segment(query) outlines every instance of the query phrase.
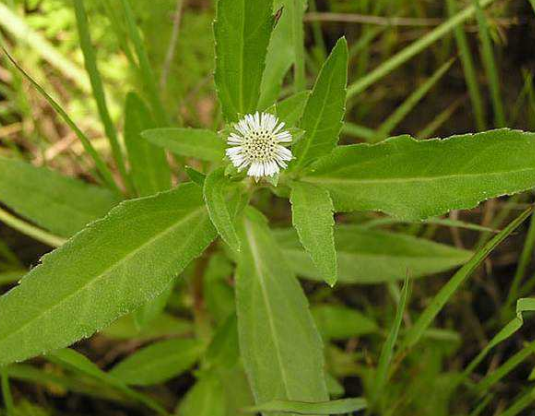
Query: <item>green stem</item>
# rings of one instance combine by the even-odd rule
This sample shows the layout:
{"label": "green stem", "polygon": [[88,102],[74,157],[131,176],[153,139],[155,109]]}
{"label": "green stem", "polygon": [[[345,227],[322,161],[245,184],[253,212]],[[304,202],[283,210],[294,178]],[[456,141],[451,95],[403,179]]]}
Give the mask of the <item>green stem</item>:
{"label": "green stem", "polygon": [[51,234],[32,225],[12,215],[6,211],[0,208],[0,220],[12,228],[20,232],[52,247],[58,247],[62,245],[66,240],[62,238],[55,235]]}
{"label": "green stem", "polygon": [[1,368],[0,371],[1,383],[1,387],[4,404],[6,411],[7,416],[14,416],[15,414],[14,409],[15,411],[13,399],[10,388],[9,382],[8,373],[6,368]]}

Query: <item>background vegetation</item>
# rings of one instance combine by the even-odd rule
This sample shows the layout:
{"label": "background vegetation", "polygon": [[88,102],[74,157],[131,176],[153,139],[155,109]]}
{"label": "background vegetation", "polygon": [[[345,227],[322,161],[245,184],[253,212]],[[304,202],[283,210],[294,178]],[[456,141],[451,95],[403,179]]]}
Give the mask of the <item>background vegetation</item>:
{"label": "background vegetation", "polygon": [[[469,212],[457,212],[422,223],[401,223],[377,213],[339,215],[338,222],[363,225],[361,246],[355,235],[338,237],[347,243],[347,281],[332,288],[312,280],[303,281],[317,324],[325,341],[331,393],[335,396],[375,398],[374,412],[384,415],[526,415],[534,413],[535,387],[531,381],[535,361],[532,323],[527,316],[524,326],[485,357],[459,389],[455,380],[489,342],[514,317],[517,298],[533,295],[535,280],[532,258],[535,239],[535,226],[525,223],[492,253],[447,303],[417,349],[406,357],[397,355],[388,369],[388,383],[376,391],[380,355],[399,319],[408,329],[462,263],[534,201],[532,193],[492,200]],[[309,0],[305,21],[306,83],[309,88],[337,39],[345,34],[350,50],[348,109],[341,143],[374,142],[405,132],[423,139],[504,127],[535,131],[535,18],[535,3],[525,0],[484,1],[463,26],[447,27],[456,11],[475,6],[472,0]],[[150,317],[144,325],[130,315],[74,347],[99,367],[72,365],[71,357],[51,355],[8,367],[3,373],[3,408],[15,415],[141,415],[154,413],[154,401],[179,414],[202,416],[195,403],[210,402],[212,389],[191,391],[202,368],[196,364],[200,348],[190,339],[192,334],[208,330],[233,308],[232,263],[222,253],[191,265],[173,288],[163,312]],[[223,127],[213,84],[214,57],[212,27],[215,6],[211,0],[130,1],[164,106],[173,124],[214,129]],[[33,78],[60,103],[110,164],[114,163],[85,70],[75,14],[71,0],[0,0],[0,33],[2,45]],[[94,166],[77,137],[3,53],[0,59],[0,155],[25,160],[92,183]],[[143,91],[143,81],[133,62],[137,59],[117,0],[92,0],[85,3],[113,123],[120,128],[124,123],[124,104],[129,90]],[[59,241],[31,225],[17,220],[8,208],[0,204],[0,291],[6,291]],[[130,374],[116,365],[143,347],[163,338],[181,343],[164,345],[154,356],[172,356],[178,349],[190,352],[176,357],[173,374]],[[254,203],[281,229],[292,223],[289,203],[262,192]],[[174,183],[185,182],[184,165],[203,171],[203,163],[173,157]],[[138,379],[126,388],[105,378],[108,370],[124,380]],[[281,231],[280,240],[294,261],[300,254]],[[408,273],[413,283],[410,298],[398,282]],[[386,243],[395,248],[388,257],[380,252]],[[283,97],[293,93],[290,83],[283,84]],[[247,397],[246,383],[233,385]]]}

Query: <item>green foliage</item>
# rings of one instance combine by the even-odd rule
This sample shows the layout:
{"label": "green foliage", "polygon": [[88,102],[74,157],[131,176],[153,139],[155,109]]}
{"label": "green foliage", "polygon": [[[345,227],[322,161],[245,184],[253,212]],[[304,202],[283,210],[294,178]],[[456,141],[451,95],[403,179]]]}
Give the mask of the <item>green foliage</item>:
{"label": "green foliage", "polygon": [[128,385],[147,386],[162,383],[179,375],[190,368],[200,357],[204,349],[203,344],[196,340],[188,339],[175,339],[157,342],[138,351],[119,363],[110,371],[110,375]]}
{"label": "green foliage", "polygon": [[144,131],[153,128],[155,124],[148,109],[139,96],[134,93],[130,93],[126,98],[125,113],[124,140],[128,152],[128,156],[131,168],[132,179],[137,192],[139,196],[147,196],[170,188],[170,170],[167,163],[165,151],[147,142],[140,134]]}
{"label": "green foliage", "polygon": [[449,281],[439,292],[433,299],[433,300],[420,316],[418,320],[405,336],[403,347],[409,348],[415,345],[422,336],[424,332],[431,324],[434,319],[454,293],[465,280],[471,276],[474,271],[490,254],[495,248],[528,218],[531,213],[531,209],[523,213],[492,239],[473,256]]}
{"label": "green foliage", "polygon": [[293,401],[274,401],[257,406],[248,409],[249,412],[262,412],[268,414],[274,413],[289,414],[287,413],[304,415],[315,414],[321,415],[342,414],[354,412],[365,409],[367,406],[366,400],[359,398],[354,398],[352,399],[344,399],[321,403],[309,403]]}
{"label": "green foliage", "polygon": [[321,335],[326,339],[347,339],[369,334],[376,333],[379,329],[376,322],[371,319],[360,312],[343,306],[325,304],[313,307],[311,310],[316,324]]}
{"label": "green foliage", "polygon": [[293,150],[296,158],[294,167],[304,167],[323,155],[327,154],[336,146],[342,126],[342,121],[345,111],[348,57],[347,42],[343,37],[337,43],[330,56],[324,65],[319,75],[313,90],[308,99],[299,127],[305,131],[305,137],[295,145]]}
{"label": "green foliage", "polygon": [[261,403],[277,399],[308,401],[325,401],[328,397],[323,371],[323,358],[321,341],[315,327],[308,307],[308,303],[295,277],[287,265],[268,227],[265,219],[257,212],[249,210],[240,228],[242,251],[239,259],[236,280],[237,307],[241,354],[247,371],[256,400]]}
{"label": "green foliage", "polygon": [[328,191],[311,184],[297,182],[292,185],[291,199],[293,224],[305,249],[309,254],[323,279],[332,286],[337,282],[337,263],[333,229],[335,222],[333,216],[334,208],[330,197]]}
{"label": "green foliage", "polygon": [[[416,278],[448,270],[464,263],[470,258],[472,253],[466,250],[462,250],[407,235],[371,230],[359,226],[345,225],[335,226],[334,236],[337,249],[338,271],[339,283],[368,284],[377,284],[399,280],[403,280],[407,275],[411,278]],[[302,248],[295,231],[291,229],[280,229],[275,231],[276,238],[294,272],[300,276],[313,279],[321,279],[322,275],[318,271],[307,254]]]}
{"label": "green foliage", "polygon": [[[383,0],[359,2],[331,1],[327,14],[312,0],[132,1],[13,0],[0,7],[0,25],[8,37],[1,44],[10,51],[0,87],[0,222],[0,289],[7,292],[0,297],[0,369],[3,405],[9,415],[68,412],[87,395],[90,411],[147,414],[234,416],[240,414],[341,414],[361,411],[386,415],[518,414],[533,405],[533,386],[526,385],[514,398],[502,385],[510,377],[527,377],[520,364],[533,365],[534,342],[520,339],[526,313],[535,311],[534,299],[527,298],[535,284],[530,272],[535,227],[520,233],[531,208],[504,226],[532,197],[528,194],[493,202],[470,214],[458,213],[490,199],[534,189],[535,134],[506,129],[450,136],[465,127],[460,109],[469,98],[446,87],[461,74],[449,34],[455,34],[479,131],[484,129],[484,106],[493,107],[497,124],[526,129],[534,125],[535,93],[529,68],[522,68],[523,89],[517,98],[509,89],[519,80],[498,86],[493,34],[507,34],[510,26],[524,26],[497,8],[489,20],[482,10],[496,0],[476,0],[458,12],[450,0],[448,17],[435,22],[443,8],[431,3]],[[271,170],[275,161],[281,169],[274,176],[250,177],[241,164],[225,156],[232,130],[243,135],[242,151]],[[475,16],[483,48],[483,68],[473,64],[473,39],[460,26]],[[282,130],[291,134],[289,170],[275,155]],[[260,127],[249,116],[261,110],[273,114],[284,124],[275,133],[265,117]],[[20,240],[20,233],[57,248],[32,267],[43,248]],[[392,133],[419,131],[418,137],[430,137],[438,131],[448,139],[414,140],[408,135],[389,138]],[[427,54],[406,72],[393,72],[425,50]],[[47,408],[29,406],[23,396],[36,393]],[[516,231],[515,244],[502,252],[496,248]],[[516,251],[521,253],[513,280],[509,275]],[[478,93],[486,74],[491,97]],[[406,91],[414,78],[427,80],[412,91]],[[215,14],[214,37],[206,35]],[[14,364],[40,355],[44,358],[25,364]],[[492,253],[496,261],[478,269]],[[69,136],[59,121],[65,122],[75,135]],[[472,374],[486,364],[485,376]],[[372,146],[354,141],[385,141]],[[496,348],[514,335],[516,342]],[[78,351],[63,348],[77,342]],[[45,164],[60,172],[35,166]]]}
{"label": "green foliage", "polygon": [[217,15],[214,27],[216,46],[216,62],[215,81],[221,106],[226,119],[230,121],[237,121],[239,115],[244,115],[255,111],[260,97],[260,90],[267,51],[273,25],[272,10],[272,0],[219,0],[217,4]]}
{"label": "green foliage", "polygon": [[144,131],[142,136],[154,145],[158,146],[171,152],[179,156],[192,157],[205,161],[218,162],[222,161],[224,157],[225,142],[213,131],[185,128],[164,128]]}
{"label": "green foliage", "polygon": [[535,159],[535,136],[531,133],[502,129],[471,135],[456,136],[443,140],[417,141],[407,136],[395,137],[375,146],[363,145],[342,146],[336,149],[332,154],[321,159],[303,180],[323,187],[329,191],[337,211],[369,210],[380,211],[400,218],[414,220],[439,215],[455,209],[469,209],[486,199],[498,196],[510,195],[535,186],[535,172],[532,167]]}
{"label": "green foliage", "polygon": [[103,216],[120,201],[116,194],[104,189],[64,176],[45,168],[38,168],[24,162],[0,157],[0,201],[24,217],[49,230],[63,237],[68,237],[79,231],[85,226]]}
{"label": "green foliage", "polygon": [[[20,285],[0,299],[0,309],[5,317],[0,323],[0,366],[66,346],[101,329],[119,317],[137,308],[163,291],[169,283],[188,263],[202,252],[215,236],[203,203],[201,189],[190,183],[169,192],[152,197],[126,202],[116,208],[104,219],[93,224],[56,251],[42,259],[42,264],[34,269],[22,280]],[[30,303],[33,307],[20,309],[20,305]],[[168,253],[166,257],[161,256],[162,251]]]}
{"label": "green foliage", "polygon": [[187,394],[177,413],[186,416],[226,416],[225,399],[224,389],[220,380],[215,375],[208,375],[194,385]]}
{"label": "green foliage", "polygon": [[212,222],[225,242],[233,249],[238,252],[240,251],[240,243],[239,238],[233,223],[233,215],[230,211],[227,199],[229,188],[231,184],[228,179],[224,174],[225,168],[219,168],[207,176],[204,185],[204,197],[209,214]]}

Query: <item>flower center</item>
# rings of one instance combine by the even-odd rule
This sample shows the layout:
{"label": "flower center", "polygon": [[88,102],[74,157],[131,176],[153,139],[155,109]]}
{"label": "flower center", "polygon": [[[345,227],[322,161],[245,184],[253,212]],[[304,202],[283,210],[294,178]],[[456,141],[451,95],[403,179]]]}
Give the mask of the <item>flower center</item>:
{"label": "flower center", "polygon": [[259,130],[257,131],[252,131],[246,136],[243,144],[242,145],[244,152],[249,159],[256,161],[268,161],[272,159],[276,152],[277,141],[275,136],[267,130]]}

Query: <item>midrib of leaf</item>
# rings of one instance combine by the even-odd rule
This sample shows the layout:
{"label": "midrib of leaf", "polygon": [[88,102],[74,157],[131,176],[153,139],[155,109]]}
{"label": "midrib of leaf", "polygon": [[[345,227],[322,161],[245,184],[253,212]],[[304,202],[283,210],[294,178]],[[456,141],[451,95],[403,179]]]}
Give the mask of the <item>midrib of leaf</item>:
{"label": "midrib of leaf", "polygon": [[517,170],[505,171],[486,173],[472,173],[453,175],[440,175],[429,177],[419,177],[397,178],[373,179],[353,179],[345,177],[305,177],[301,180],[312,183],[341,183],[370,184],[393,183],[418,182],[429,182],[446,179],[467,178],[473,178],[494,176],[515,173],[522,173],[535,171],[535,168],[525,168]]}
{"label": "midrib of leaf", "polygon": [[316,119],[313,130],[313,134],[309,135],[310,139],[305,143],[305,147],[298,164],[300,166],[308,153],[312,144],[312,139],[317,135],[319,125],[323,118],[324,111],[327,104],[327,99],[330,95],[333,80],[335,73],[334,69],[330,74],[327,91],[325,95],[324,100],[322,100],[322,104],[320,114]]}
{"label": "midrib of leaf", "polygon": [[[66,301],[89,288],[104,278],[112,270],[120,266],[126,261],[155,241],[171,232],[183,223],[198,215],[199,213],[204,207],[198,209],[184,217],[178,222],[153,237],[122,258],[117,262],[103,270],[99,275],[63,298],[42,312],[30,319],[14,331],[0,338],[0,342],[3,342],[25,329],[28,325],[53,311],[60,306]],[[182,246],[189,242],[195,231],[202,222],[197,222],[193,229],[189,234]]]}
{"label": "midrib of leaf", "polygon": [[254,236],[254,232],[251,231],[250,226],[246,220],[245,225],[245,230],[250,243],[251,250],[255,261],[255,268],[259,277],[259,281],[262,291],[262,296],[268,312],[268,318],[269,324],[273,337],[278,362],[281,374],[281,377],[287,396],[289,391],[287,377],[281,356],[280,347],[278,340],[278,335],[273,320],[273,315],[271,305],[269,301],[269,297],[267,296],[262,268],[263,263]]}

